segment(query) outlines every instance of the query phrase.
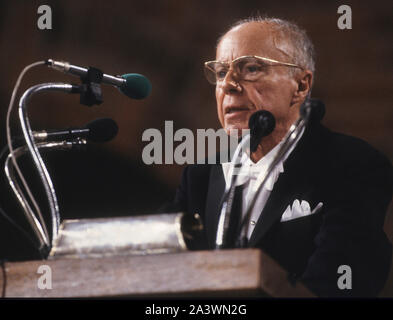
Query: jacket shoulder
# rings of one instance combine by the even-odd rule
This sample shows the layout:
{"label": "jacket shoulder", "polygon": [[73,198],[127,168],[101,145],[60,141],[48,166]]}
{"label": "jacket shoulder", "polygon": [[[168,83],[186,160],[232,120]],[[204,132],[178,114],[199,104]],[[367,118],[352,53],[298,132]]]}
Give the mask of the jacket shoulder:
{"label": "jacket shoulder", "polygon": [[392,167],[390,160],[385,155],[365,141],[359,138],[344,134],[332,131],[324,127],[322,135],[323,136],[325,152],[327,152],[326,156],[331,160],[331,163],[340,163],[345,166],[351,165],[357,167],[355,166],[375,167],[386,168],[386,170],[391,171]]}

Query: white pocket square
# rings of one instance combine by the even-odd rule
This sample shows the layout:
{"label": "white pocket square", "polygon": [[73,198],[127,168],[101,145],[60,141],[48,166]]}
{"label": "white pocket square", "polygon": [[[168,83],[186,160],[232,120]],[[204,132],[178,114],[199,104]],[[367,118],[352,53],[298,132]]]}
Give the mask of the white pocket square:
{"label": "white pocket square", "polygon": [[281,222],[289,221],[298,218],[306,216],[311,215],[317,212],[322,208],[323,204],[322,202],[319,202],[317,206],[312,210],[311,209],[310,205],[307,201],[303,200],[301,202],[297,199],[292,203],[294,204],[288,206],[284,212],[281,218]]}

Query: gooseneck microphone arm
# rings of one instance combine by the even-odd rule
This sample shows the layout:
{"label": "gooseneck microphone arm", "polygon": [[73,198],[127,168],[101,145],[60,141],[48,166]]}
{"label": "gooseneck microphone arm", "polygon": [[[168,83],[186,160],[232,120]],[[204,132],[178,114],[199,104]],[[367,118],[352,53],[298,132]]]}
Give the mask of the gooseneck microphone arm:
{"label": "gooseneck microphone arm", "polygon": [[283,138],[283,142],[281,146],[273,160],[270,164],[263,179],[252,200],[246,212],[243,220],[240,225],[238,232],[237,247],[245,247],[247,244],[248,223],[255,203],[260,193],[273,171],[277,164],[283,160],[287,154],[288,151],[292,148],[299,138],[301,134],[310,121],[320,121],[324,114],[324,107],[321,101],[311,99],[307,99],[300,108],[300,115],[296,122],[292,125],[287,133]]}
{"label": "gooseneck microphone arm", "polygon": [[221,209],[216,237],[216,241],[215,245],[217,249],[227,248],[230,245],[228,237],[229,222],[235,194],[236,181],[242,167],[242,151],[249,149],[251,153],[254,152],[261,139],[265,136],[269,135],[274,129],[275,125],[275,120],[273,115],[269,112],[265,110],[259,110],[250,117],[249,122],[250,134],[245,135],[235,151],[231,164],[229,175],[230,179],[230,183],[226,184],[226,188],[221,201]]}
{"label": "gooseneck microphone arm", "polygon": [[302,130],[305,126],[306,122],[302,119],[298,119],[295,124],[291,126],[290,130],[289,130],[284,138],[284,141],[276,156],[270,164],[266,172],[267,172],[261,183],[250,204],[242,221],[240,225],[239,237],[237,241],[239,247],[243,247],[247,245],[248,222],[251,216],[252,211],[256,201],[260,193],[273,171],[277,164],[284,158],[286,154],[291,148],[293,144],[297,139]]}
{"label": "gooseneck microphone arm", "polygon": [[241,157],[242,155],[241,150],[244,150],[245,146],[249,145],[250,141],[250,134],[243,137],[241,142],[237,147],[231,161],[231,171],[229,172],[229,176],[231,180],[229,184],[227,184],[220,205],[221,209],[216,236],[215,249],[221,249],[226,248],[227,241],[226,237],[229,226],[229,219],[233,204],[234,195],[235,191],[235,184],[239,171],[241,167]]}
{"label": "gooseneck microphone arm", "polygon": [[[4,171],[10,186],[16,196],[19,203],[39,242],[38,250],[44,254],[42,255],[46,257],[47,251],[50,247],[50,239],[45,225],[42,225],[28,202],[24,196],[22,191],[17,181],[12,163],[12,157],[17,158],[29,151],[27,146],[21,146],[13,151],[13,155],[9,154],[4,164]],[[61,149],[66,150],[70,149],[76,145],[85,145],[87,140],[81,139],[77,139],[74,141],[46,142],[38,143],[36,148],[40,149],[57,150]]]}
{"label": "gooseneck microphone arm", "polygon": [[[50,176],[36,144],[35,143],[33,134],[27,112],[27,103],[32,96],[36,93],[46,91],[59,91],[69,93],[75,92],[75,86],[69,84],[59,83],[44,83],[32,87],[25,91],[19,102],[18,112],[22,130],[26,143],[29,152],[32,157],[34,165],[37,170],[45,191],[48,200],[51,219],[52,235],[50,243],[52,247],[58,234],[60,222],[60,216],[58,203],[55,190]],[[16,161],[13,156],[13,161]]]}

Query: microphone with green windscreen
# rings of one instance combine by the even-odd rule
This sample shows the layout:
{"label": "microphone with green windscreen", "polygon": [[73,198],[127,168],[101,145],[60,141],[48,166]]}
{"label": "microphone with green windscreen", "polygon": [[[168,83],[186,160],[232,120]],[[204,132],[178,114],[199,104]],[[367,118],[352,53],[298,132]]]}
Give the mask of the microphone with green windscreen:
{"label": "microphone with green windscreen", "polygon": [[[133,99],[143,99],[147,97],[150,93],[152,88],[150,81],[144,76],[140,74],[134,73],[125,74],[120,76],[114,76],[102,73],[102,77],[100,77],[100,82],[116,86],[122,93],[129,97]],[[54,69],[83,78],[87,76],[90,68],[81,67],[74,65],[64,61],[59,61],[51,59],[47,59],[45,63],[48,66]]]}
{"label": "microphone with green windscreen", "polygon": [[126,80],[126,81],[122,86],[118,87],[121,92],[127,96],[134,99],[143,99],[147,97],[150,93],[152,88],[150,81],[144,76],[140,74],[134,73],[125,74],[120,77]]}

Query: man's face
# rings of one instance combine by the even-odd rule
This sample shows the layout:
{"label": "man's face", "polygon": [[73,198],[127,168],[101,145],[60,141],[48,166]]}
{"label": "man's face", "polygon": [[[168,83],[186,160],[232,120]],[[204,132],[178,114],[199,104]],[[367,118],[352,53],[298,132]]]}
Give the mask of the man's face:
{"label": "man's face", "polygon": [[[274,132],[282,137],[298,116],[299,107],[294,107],[293,95],[299,85],[286,66],[269,66],[264,76],[255,82],[239,81],[230,69],[224,80],[216,84],[216,96],[218,116],[222,126],[230,134],[232,129],[238,129],[239,135],[241,129],[247,129],[249,117],[257,110],[266,110],[271,112],[276,120],[276,128]],[[250,23],[231,30],[223,37],[217,48],[216,60],[229,62],[241,56],[252,55],[264,57],[284,62],[292,62],[286,52],[291,52],[289,45],[285,41],[278,41],[268,25],[257,23]]]}

